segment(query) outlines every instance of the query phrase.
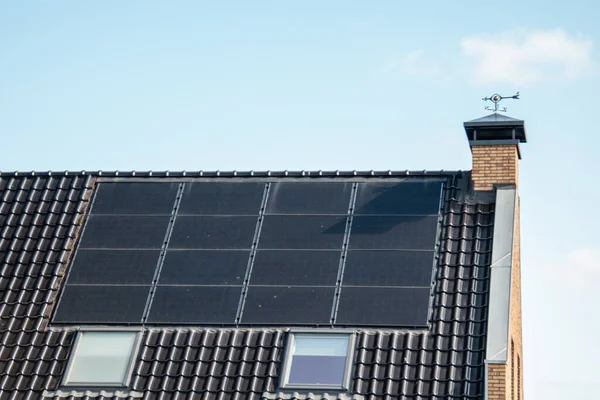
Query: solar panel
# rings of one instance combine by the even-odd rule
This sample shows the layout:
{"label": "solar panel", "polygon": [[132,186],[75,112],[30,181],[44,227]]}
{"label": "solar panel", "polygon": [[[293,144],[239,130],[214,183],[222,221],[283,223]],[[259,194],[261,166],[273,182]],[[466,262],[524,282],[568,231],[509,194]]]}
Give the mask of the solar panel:
{"label": "solar panel", "polygon": [[264,218],[258,246],[263,249],[341,249],[346,225],[347,217],[343,216],[308,216],[286,215],[269,215]]}
{"label": "solar panel", "polygon": [[[388,180],[346,182],[311,180],[270,182],[268,196],[264,197],[267,183],[237,180],[182,182],[100,182],[55,317],[55,323],[141,324],[149,293],[153,295],[147,322],[153,324],[198,324],[235,325],[238,308],[243,299],[242,325],[330,325],[342,255],[346,254],[336,325],[426,326],[442,187],[440,181],[404,182]],[[162,249],[168,239],[158,281],[154,281]],[[183,188],[177,214],[172,217],[179,188]],[[345,234],[349,227],[348,252],[343,254]],[[352,216],[348,215],[351,200],[355,201]],[[244,283],[248,292],[242,300]]]}
{"label": "solar panel", "polygon": [[168,216],[117,216],[95,215],[91,214],[88,218],[80,245],[81,248],[127,248],[150,249],[160,249],[162,246],[170,217]]}
{"label": "solar panel", "polygon": [[335,324],[341,325],[402,326],[408,327],[419,326],[426,326],[429,306],[430,288],[391,288],[369,287],[346,287],[341,290],[338,310]]}
{"label": "solar panel", "polygon": [[258,217],[247,216],[178,216],[175,222],[169,245],[169,249],[249,249],[252,245]]}
{"label": "solar panel", "polygon": [[91,250],[79,249],[70,269],[68,284],[136,284],[151,285],[160,254],[160,250]]}
{"label": "solar panel", "polygon": [[373,215],[406,214],[410,215],[421,214],[438,214],[440,208],[440,204],[442,181],[426,181],[420,182],[370,182],[360,183],[358,187],[356,203],[355,204],[354,214],[369,214]]}
{"label": "solar panel", "polygon": [[170,215],[174,207],[177,192],[180,184],[175,182],[168,183],[148,182],[142,182],[138,183],[130,182],[121,182],[115,183],[107,182],[103,182],[99,184],[93,205],[92,213],[97,214],[163,214]]}
{"label": "solar panel", "polygon": [[435,245],[435,241],[438,223],[438,215],[433,216],[357,216],[353,219],[349,244],[349,249],[394,249],[417,250],[433,250]]}
{"label": "solar panel", "polygon": [[265,183],[255,182],[196,182],[194,183],[187,183],[184,190],[178,212],[180,215],[184,214],[207,215],[258,215],[264,194]]}
{"label": "solar panel", "polygon": [[66,285],[55,317],[53,322],[64,323],[140,323],[142,318],[150,286],[108,285],[93,286],[89,285]]}
{"label": "solar panel", "polygon": [[147,322],[152,323],[185,324],[234,324],[242,290],[242,286],[163,286],[159,285],[156,290]]}
{"label": "solar panel", "polygon": [[375,251],[361,250],[347,252],[343,281],[343,286],[425,286],[429,287],[431,283],[434,255],[434,251],[395,251],[379,250]]}
{"label": "solar panel", "polygon": [[193,250],[172,250],[167,252],[160,274],[159,284],[204,285],[243,285],[250,254],[250,251]]}
{"label": "solar panel", "polygon": [[278,182],[272,184],[269,193],[266,210],[266,214],[347,214],[349,206],[351,192],[353,184],[348,182],[338,182],[334,183],[330,182]]}
{"label": "solar panel", "polygon": [[274,325],[297,324],[329,324],[335,291],[335,287],[250,286],[247,295],[242,317],[241,323],[246,324]]}
{"label": "solar panel", "polygon": [[280,251],[258,250],[255,256],[250,283],[252,285],[313,285],[334,286],[336,285],[341,253],[339,250],[331,251],[312,251],[308,250],[296,251]]}

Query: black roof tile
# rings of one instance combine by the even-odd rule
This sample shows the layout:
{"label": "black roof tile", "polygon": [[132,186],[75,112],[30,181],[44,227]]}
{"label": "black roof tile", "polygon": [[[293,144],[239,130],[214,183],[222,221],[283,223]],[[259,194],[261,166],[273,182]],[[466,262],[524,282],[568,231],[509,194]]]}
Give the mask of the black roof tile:
{"label": "black roof tile", "polygon": [[[491,198],[473,196],[468,187],[468,172],[353,172],[200,172],[170,173],[81,173],[0,173],[0,399],[123,399],[266,399],[473,399],[483,398],[483,368],[494,204]],[[360,177],[415,176],[421,177],[440,176],[449,180],[444,207],[439,262],[436,272],[431,328],[423,331],[358,329],[351,388],[348,393],[298,393],[291,391],[277,391],[287,333],[287,329],[164,328],[143,328],[143,339],[128,390],[122,392],[96,391],[65,391],[59,386],[74,342],[76,328],[49,326],[48,322],[96,181],[100,177],[305,177]]]}

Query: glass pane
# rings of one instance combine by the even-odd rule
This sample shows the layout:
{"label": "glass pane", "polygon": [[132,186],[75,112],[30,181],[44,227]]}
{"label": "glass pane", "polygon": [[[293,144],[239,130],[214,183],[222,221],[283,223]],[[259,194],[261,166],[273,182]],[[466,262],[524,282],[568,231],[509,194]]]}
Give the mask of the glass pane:
{"label": "glass pane", "polygon": [[288,381],[289,385],[318,385],[343,386],[348,348],[349,336],[333,335],[328,336],[320,335],[294,335],[294,347],[292,350],[292,358]]}
{"label": "glass pane", "polygon": [[347,353],[349,337],[345,336],[334,336],[312,335],[295,335],[293,354],[303,356],[307,355],[318,356],[340,356],[345,357]]}
{"label": "glass pane", "polygon": [[293,356],[292,365],[289,378],[289,384],[316,385],[321,385],[342,386],[343,384],[346,360],[346,357],[322,356]]}
{"label": "glass pane", "polygon": [[136,332],[83,332],[71,366],[67,384],[77,384],[120,385],[124,384],[125,377],[136,337]]}

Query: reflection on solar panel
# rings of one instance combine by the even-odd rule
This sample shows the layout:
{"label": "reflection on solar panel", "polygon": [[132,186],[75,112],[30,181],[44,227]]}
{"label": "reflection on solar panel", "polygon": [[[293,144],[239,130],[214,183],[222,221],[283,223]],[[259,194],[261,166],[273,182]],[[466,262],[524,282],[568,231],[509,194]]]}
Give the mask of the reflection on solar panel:
{"label": "reflection on solar panel", "polygon": [[348,182],[327,183],[319,182],[278,182],[271,185],[266,214],[317,214],[344,215],[348,213],[352,184]]}
{"label": "reflection on solar panel", "polygon": [[359,183],[357,195],[354,214],[379,215],[401,214],[412,215],[424,215],[437,214],[440,206],[441,182],[437,181],[429,182],[373,182]]}
{"label": "reflection on solar panel", "polygon": [[334,181],[330,179],[232,181],[100,182],[54,317],[56,323],[115,323],[253,325],[425,326],[427,322],[443,181],[434,179],[389,179]]}
{"label": "reflection on solar panel", "polygon": [[438,216],[392,216],[374,215],[372,216],[356,216],[353,221],[349,246],[350,249],[391,249],[414,250],[432,250],[435,244]]}

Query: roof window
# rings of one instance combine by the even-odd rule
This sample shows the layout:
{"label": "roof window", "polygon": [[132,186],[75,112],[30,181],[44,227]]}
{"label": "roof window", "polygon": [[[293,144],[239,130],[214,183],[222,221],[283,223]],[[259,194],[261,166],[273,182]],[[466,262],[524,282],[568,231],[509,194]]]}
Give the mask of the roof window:
{"label": "roof window", "polygon": [[301,333],[292,333],[288,344],[283,372],[282,386],[286,388],[308,388],[347,389],[349,384],[352,358],[353,338],[350,334],[323,334]]}
{"label": "roof window", "polygon": [[135,347],[137,341],[138,333],[134,331],[109,332],[105,331],[80,331],[75,342],[64,383],[67,386],[123,387],[127,386]]}

